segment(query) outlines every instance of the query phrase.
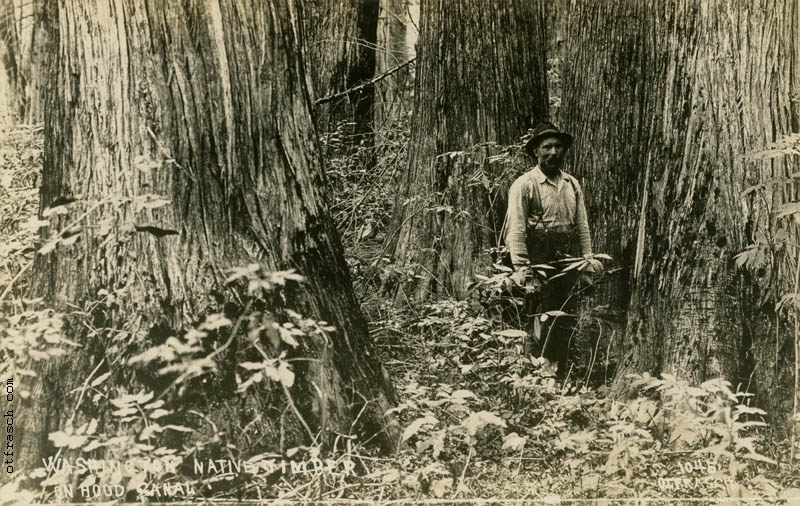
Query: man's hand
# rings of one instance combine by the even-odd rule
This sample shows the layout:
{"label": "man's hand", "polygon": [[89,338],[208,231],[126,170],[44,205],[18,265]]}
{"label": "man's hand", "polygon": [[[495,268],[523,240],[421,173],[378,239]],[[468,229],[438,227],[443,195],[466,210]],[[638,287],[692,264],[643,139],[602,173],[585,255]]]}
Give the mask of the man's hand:
{"label": "man's hand", "polygon": [[581,271],[586,274],[591,274],[603,272],[604,268],[601,262],[598,260],[590,257],[590,255],[584,255],[584,259],[585,259],[587,263],[585,267]]}
{"label": "man's hand", "polygon": [[529,269],[526,267],[522,267],[515,272],[510,276],[511,280],[518,286],[525,286],[526,278]]}

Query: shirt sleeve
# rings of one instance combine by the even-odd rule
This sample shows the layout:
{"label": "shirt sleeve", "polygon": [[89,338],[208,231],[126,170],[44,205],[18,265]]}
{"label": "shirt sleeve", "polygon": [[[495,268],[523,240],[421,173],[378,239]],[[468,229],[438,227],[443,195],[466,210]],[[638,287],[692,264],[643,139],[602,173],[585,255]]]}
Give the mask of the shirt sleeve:
{"label": "shirt sleeve", "polygon": [[527,221],[529,197],[524,185],[521,181],[516,181],[509,190],[508,199],[508,206],[506,218],[505,243],[510,252],[512,262],[515,268],[520,268],[530,263],[527,249],[526,234]]}
{"label": "shirt sleeve", "polygon": [[588,219],[584,199],[584,195],[581,188],[576,181],[576,211],[575,224],[578,241],[580,246],[581,255],[588,255],[592,253],[590,230],[588,223]]}

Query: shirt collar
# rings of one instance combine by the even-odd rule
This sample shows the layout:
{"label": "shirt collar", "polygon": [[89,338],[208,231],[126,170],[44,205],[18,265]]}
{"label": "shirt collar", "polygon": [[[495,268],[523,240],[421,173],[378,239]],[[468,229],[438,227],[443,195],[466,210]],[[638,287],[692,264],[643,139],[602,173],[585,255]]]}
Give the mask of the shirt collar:
{"label": "shirt collar", "polygon": [[533,177],[535,181],[539,184],[544,184],[547,182],[559,189],[562,179],[563,181],[563,175],[561,170],[555,180],[549,178],[545,175],[537,164],[533,170]]}

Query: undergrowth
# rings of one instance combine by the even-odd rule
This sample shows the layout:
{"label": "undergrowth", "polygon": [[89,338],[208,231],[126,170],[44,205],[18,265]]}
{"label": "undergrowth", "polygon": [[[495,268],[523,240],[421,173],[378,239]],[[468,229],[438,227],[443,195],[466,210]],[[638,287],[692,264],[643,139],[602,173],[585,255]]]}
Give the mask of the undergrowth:
{"label": "undergrowth", "polygon": [[[403,428],[394,453],[382,455],[350,434],[338,435],[332,445],[321,445],[312,433],[308,443],[281,452],[234,449],[226,435],[197,431],[196,424],[213,423],[181,403],[181,396],[165,398],[142,386],[114,384],[111,371],[89,370],[82,386],[69,394],[69,404],[76,407],[89,398],[97,412],[72,416],[48,438],[58,453],[32,474],[42,488],[36,493],[21,491],[19,479],[0,488],[1,504],[64,499],[56,493],[70,487],[97,490],[91,501],[123,497],[131,500],[209,497],[322,501],[345,498],[365,501],[486,498],[543,500],[554,503],[566,498],[673,498],[758,497],[775,502],[800,496],[800,479],[786,461],[787,447],[778,441],[763,412],[750,405],[750,395],[719,379],[693,385],[672,375],[632,375],[626,378],[635,394],[626,400],[609,395],[616,360],[608,343],[621,328],[597,315],[593,308],[582,307],[573,334],[569,371],[559,375],[555,365],[525,347],[528,336],[518,310],[523,295],[502,266],[477,280],[468,300],[441,300],[399,310],[381,292],[382,247],[391,212],[395,179],[407,162],[407,128],[381,132],[376,143],[354,143],[340,130],[322,138],[329,164],[330,206],[347,250],[347,258],[373,337],[402,401],[391,411]],[[15,279],[40,246],[36,242],[36,183],[41,161],[41,130],[21,128],[2,136],[2,188],[3,274],[0,289],[9,296],[0,325],[0,345],[5,375],[29,374],[30,361],[49,361],[80,345],[65,338],[63,323],[90,316],[61,314],[22,300],[24,278]],[[242,344],[253,359],[237,364],[237,388],[242,392],[268,382],[287,395],[297,376],[286,350],[331,330],[327,325],[288,310],[268,317],[251,309],[235,320],[213,313],[188,331],[129,357],[124,367],[142,367],[169,378],[175,391],[215,369],[212,354],[202,344],[207,334],[233,326],[252,337]],[[292,272],[265,273],[257,266],[244,266],[230,274],[229,282],[245,282],[252,296],[266,291],[278,297],[288,282],[302,283],[302,276]],[[220,462],[195,459],[206,445],[220,450]],[[72,456],[73,469],[57,464],[57,457]],[[110,458],[124,466],[90,468]]]}

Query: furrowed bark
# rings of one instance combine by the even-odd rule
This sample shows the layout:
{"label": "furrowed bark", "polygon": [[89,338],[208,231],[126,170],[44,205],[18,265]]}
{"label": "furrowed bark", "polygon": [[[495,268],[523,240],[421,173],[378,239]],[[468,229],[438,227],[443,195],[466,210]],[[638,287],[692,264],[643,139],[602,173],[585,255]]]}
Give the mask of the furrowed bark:
{"label": "furrowed bark", "polygon": [[484,143],[512,144],[517,142],[526,129],[547,118],[547,97],[544,30],[541,4],[534,2],[502,2],[490,4],[476,1],[456,2],[433,1],[422,4],[415,95],[415,109],[408,169],[401,180],[386,249],[399,271],[409,275],[400,281],[397,302],[447,295],[462,297],[475,272],[484,272],[493,260],[487,249],[500,245],[498,235],[504,213],[505,189],[522,168],[510,165],[490,164],[489,159],[499,151]]}
{"label": "furrowed bark", "polygon": [[[351,89],[375,76],[379,0],[309,0],[302,2],[302,23],[305,42],[306,69],[312,84],[312,99],[314,100]],[[350,143],[357,145],[361,142],[372,143],[372,120],[375,97],[375,86],[368,86],[335,102],[316,107],[314,113],[319,131],[325,133],[334,131],[340,123],[344,122],[344,131],[348,136]]]}
{"label": "furrowed bark", "polygon": [[[77,0],[59,3],[59,52],[50,69],[51,87],[47,98],[45,155],[41,193],[42,210],[61,197],[77,198],[69,215],[61,216],[43,233],[43,240],[72,225],[80,232],[80,240],[70,247],[37,258],[35,293],[55,308],[82,307],[102,289],[116,295],[116,301],[93,309],[93,325],[122,330],[125,334],[71,332],[82,346],[65,360],[50,363],[31,387],[34,393],[21,415],[27,469],[37,466],[39,457],[49,452],[47,433],[64,422],[72,388],[79,386],[93,366],[104,360],[116,384],[148,388],[159,394],[168,384],[146,371],[123,366],[130,356],[173,335],[179,336],[209,313],[223,312],[234,321],[250,308],[244,288],[223,283],[232,268],[259,262],[268,271],[295,268],[307,282],[286,285],[281,306],[260,308],[278,314],[285,307],[337,327],[326,339],[308,336],[296,351],[288,350],[297,379],[289,393],[312,432],[323,431],[322,442],[334,431],[349,433],[353,428],[389,447],[395,434],[382,415],[397,399],[374,349],[353,291],[338,235],[329,218],[323,193],[325,175],[311,115],[297,26],[298,10],[294,2],[195,1],[172,5],[150,0],[117,0],[111,3]],[[254,359],[244,336],[234,335],[232,346],[216,358],[217,371],[194,381],[185,397],[167,396],[182,408],[203,411],[243,452],[276,451],[311,442],[278,384],[268,383],[238,395],[234,373],[241,361]],[[135,204],[150,193],[170,200],[169,204],[155,208]],[[209,354],[227,339],[223,331],[206,344]],[[70,223],[77,213],[98,206],[83,223]],[[212,429],[202,420],[185,420],[202,434]]]}
{"label": "furrowed bark", "polygon": [[[403,63],[414,59],[416,55],[415,45],[418,35],[417,30],[419,14],[419,0],[381,0],[379,8],[375,75],[379,75]],[[377,129],[391,127],[398,121],[410,115],[412,108],[408,105],[414,102],[411,95],[414,86],[415,67],[410,66],[376,84],[375,91],[375,106],[374,123]]]}
{"label": "furrowed bark", "polygon": [[[624,358],[616,378],[621,386],[627,372],[668,372],[697,381],[722,376],[745,389],[770,367],[759,350],[768,342],[774,344],[775,330],[758,281],[736,269],[733,257],[756,239],[757,230],[774,229],[775,220],[767,213],[788,198],[782,191],[768,192],[766,208],[753,194],[742,195],[749,186],[795,172],[789,160],[764,160],[749,156],[797,129],[797,104],[787,92],[797,86],[797,1],[715,2],[675,0],[652,3],[620,2],[609,5],[587,2],[578,4],[571,13],[564,75],[563,124],[577,134],[572,163],[576,172],[586,178],[588,211],[597,224],[597,249],[609,251],[625,269],[626,275],[610,288],[607,299],[622,306],[630,303]],[[774,412],[781,411],[768,385],[758,381],[768,394],[759,399]]]}

